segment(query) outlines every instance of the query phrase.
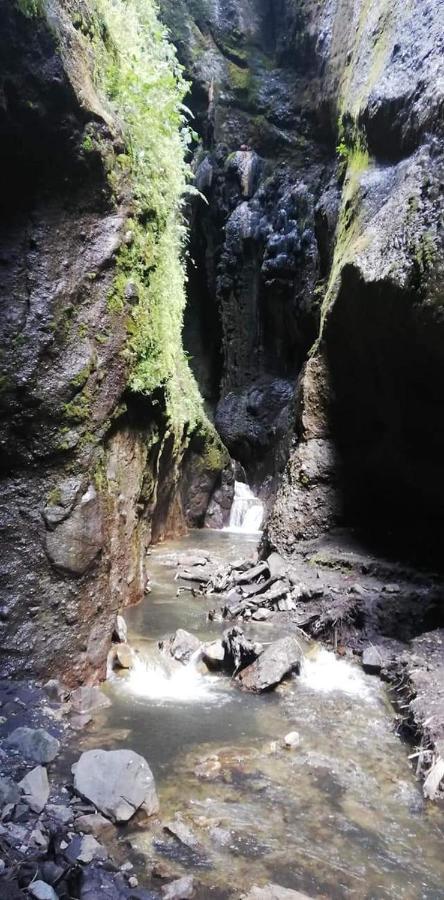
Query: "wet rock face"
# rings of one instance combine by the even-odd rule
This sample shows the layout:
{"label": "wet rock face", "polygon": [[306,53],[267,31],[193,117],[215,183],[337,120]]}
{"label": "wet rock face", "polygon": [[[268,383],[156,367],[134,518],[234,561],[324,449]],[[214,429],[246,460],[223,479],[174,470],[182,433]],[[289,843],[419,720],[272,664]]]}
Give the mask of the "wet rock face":
{"label": "wet rock face", "polygon": [[[178,4],[163,0],[160,9],[172,32],[193,87],[190,102],[203,143],[195,159],[196,185],[206,198],[208,206],[197,201],[191,213],[191,243],[188,302],[185,318],[185,340],[198,381],[208,402],[216,408],[219,431],[228,440],[231,453],[245,466],[249,480],[267,493],[284,463],[286,451],[280,448],[283,426],[286,430],[295,381],[316,334],[319,308],[313,290],[322,263],[316,233],[316,208],[322,185],[328,183],[333,166],[329,152],[313,140],[313,129],[300,100],[307,88],[307,77],[295,76],[294,61],[282,50],[283,28],[297,35],[302,29],[293,5],[258,2],[193,4],[183,0]],[[285,381],[289,394],[283,402],[274,399]],[[256,393],[256,409],[250,416],[250,393]],[[234,402],[234,424],[227,429]]]}
{"label": "wet rock face", "polygon": [[[0,47],[2,98],[0,113],[2,220],[0,228],[0,472],[1,482],[0,521],[2,594],[0,604],[0,664],[4,672],[61,673],[71,685],[103,673],[117,611],[127,602],[140,601],[146,584],[145,553],[150,540],[184,527],[183,505],[179,496],[183,457],[190,435],[168,440],[164,398],[149,399],[128,394],[127,324],[135,293],[127,284],[121,310],[112,310],[109,302],[119,250],[132,239],[127,223],[132,214],[130,190],[112,198],[105,163],[122,151],[122,138],[108,108],[104,107],[91,78],[91,60],[65,6],[55,3],[50,27],[43,16],[28,17],[20,12],[18,4],[6,3],[0,9]],[[207,503],[221,467],[215,460],[213,478],[201,503]]]}

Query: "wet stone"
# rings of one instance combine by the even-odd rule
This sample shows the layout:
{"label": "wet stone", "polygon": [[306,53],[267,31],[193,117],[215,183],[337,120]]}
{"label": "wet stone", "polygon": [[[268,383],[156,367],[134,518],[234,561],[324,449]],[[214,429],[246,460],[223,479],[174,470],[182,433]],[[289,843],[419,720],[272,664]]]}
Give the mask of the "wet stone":
{"label": "wet stone", "polygon": [[19,785],[23,793],[23,797],[30,809],[37,813],[41,813],[45,806],[49,796],[50,789],[46,770],[43,766],[38,766],[28,773],[22,780]]}
{"label": "wet stone", "polygon": [[28,888],[29,894],[36,900],[58,900],[58,896],[53,887],[44,881],[39,880],[31,883]]}
{"label": "wet stone", "polygon": [[71,767],[74,777],[74,788],[78,794],[93,803],[98,810],[115,822],[127,822],[141,808],[148,816],[157,812],[159,807],[153,775],[147,761],[140,755],[130,750],[105,751],[98,749],[87,751],[82,754],[78,762]]}
{"label": "wet stone", "polygon": [[45,764],[54,760],[58,753],[60,748],[60,742],[46,731],[43,729],[35,729],[24,726],[16,729],[10,734],[6,740],[6,744],[17,751],[24,759],[31,760],[35,762]]}
{"label": "wet stone", "polygon": [[71,695],[71,704],[73,712],[83,715],[111,706],[111,702],[96,685],[92,687],[84,686],[75,690]]}
{"label": "wet stone", "polygon": [[194,880],[192,876],[185,876],[162,887],[162,900],[188,900],[194,896]]}

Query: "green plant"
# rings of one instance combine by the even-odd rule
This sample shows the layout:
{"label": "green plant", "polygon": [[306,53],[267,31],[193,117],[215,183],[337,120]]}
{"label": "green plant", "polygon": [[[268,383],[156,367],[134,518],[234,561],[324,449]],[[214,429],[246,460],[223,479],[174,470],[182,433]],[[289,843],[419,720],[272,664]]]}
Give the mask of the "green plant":
{"label": "green plant", "polygon": [[22,14],[29,18],[32,18],[43,15],[43,0],[16,0],[16,5]]}

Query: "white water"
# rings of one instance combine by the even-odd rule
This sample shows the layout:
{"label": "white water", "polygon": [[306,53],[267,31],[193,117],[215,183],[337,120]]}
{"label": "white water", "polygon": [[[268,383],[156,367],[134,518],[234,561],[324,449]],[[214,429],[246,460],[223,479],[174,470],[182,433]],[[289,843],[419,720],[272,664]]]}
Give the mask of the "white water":
{"label": "white water", "polygon": [[255,496],[248,485],[244,483],[236,481],[234,497],[230,515],[230,522],[227,530],[252,534],[260,532],[264,514],[264,510],[262,502]]}
{"label": "white water", "polygon": [[187,665],[171,662],[158,654],[150,658],[137,656],[134,667],[129,672],[125,682],[125,688],[136,697],[162,702],[193,703],[207,701],[213,702],[221,700],[221,695],[224,691],[223,680],[203,675],[197,670],[201,651],[197,651]]}
{"label": "white water", "polygon": [[342,692],[352,696],[357,696],[366,701],[373,699],[373,695],[369,689],[365,677],[360,668],[347,660],[340,659],[331,651],[318,647],[313,653],[305,657],[300,674],[296,680],[313,690],[322,693]]}

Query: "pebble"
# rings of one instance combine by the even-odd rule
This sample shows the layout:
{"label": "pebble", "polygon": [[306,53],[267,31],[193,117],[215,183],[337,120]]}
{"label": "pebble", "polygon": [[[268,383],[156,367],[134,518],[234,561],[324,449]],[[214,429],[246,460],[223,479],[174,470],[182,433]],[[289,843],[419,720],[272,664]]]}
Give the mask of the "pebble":
{"label": "pebble", "polygon": [[291,731],[285,736],[284,740],[284,744],[285,748],[290,749],[294,749],[299,746],[300,742],[300,737],[298,731]]}
{"label": "pebble", "polygon": [[55,891],[53,887],[45,882],[39,880],[31,883],[28,888],[28,891],[35,900],[58,900],[58,896]]}

